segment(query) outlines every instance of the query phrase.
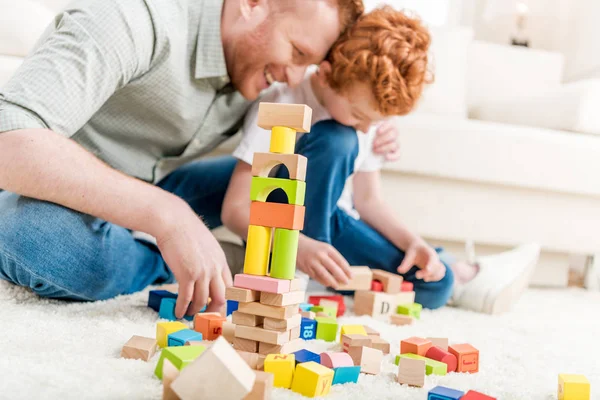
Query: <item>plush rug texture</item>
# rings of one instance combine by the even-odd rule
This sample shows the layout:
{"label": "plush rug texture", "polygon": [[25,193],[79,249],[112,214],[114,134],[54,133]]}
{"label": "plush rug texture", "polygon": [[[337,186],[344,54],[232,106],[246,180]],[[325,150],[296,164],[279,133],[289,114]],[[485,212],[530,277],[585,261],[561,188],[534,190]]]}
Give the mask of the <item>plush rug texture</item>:
{"label": "plush rug texture", "polygon": [[[336,385],[326,398],[333,400],[396,399],[426,400],[429,389],[439,384],[462,390],[475,389],[502,399],[556,399],[558,373],[584,373],[592,383],[592,399],[600,399],[600,294],[581,290],[528,290],[512,313],[499,316],[482,315],[451,308],[423,312],[421,319],[411,326],[396,327],[364,317],[346,317],[338,319],[341,324],[354,323],[366,324],[380,331],[382,337],[392,343],[392,353],[385,357],[381,373],[376,376],[361,375],[358,384]],[[119,354],[122,346],[133,334],[154,337],[157,314],[146,307],[148,291],[97,303],[69,303],[39,299],[28,291],[0,280],[0,399],[161,399],[161,383],[152,375],[158,356],[149,362],[120,359]],[[450,337],[451,343],[469,342],[480,350],[480,372],[472,375],[452,373],[442,377],[428,376],[425,388],[411,388],[395,382],[396,367],[392,362],[399,349],[399,341],[410,336]],[[307,343],[307,348],[317,352],[339,348],[338,344],[312,341]],[[299,395],[283,389],[274,389],[272,399],[300,399]]]}

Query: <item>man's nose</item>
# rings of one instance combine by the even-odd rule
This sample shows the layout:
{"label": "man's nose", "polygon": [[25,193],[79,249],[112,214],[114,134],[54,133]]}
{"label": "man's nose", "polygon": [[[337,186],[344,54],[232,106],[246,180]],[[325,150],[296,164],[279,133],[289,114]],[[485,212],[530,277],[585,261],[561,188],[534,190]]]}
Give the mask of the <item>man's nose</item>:
{"label": "man's nose", "polygon": [[304,77],[306,72],[307,66],[295,66],[287,67],[286,72],[287,84],[291,87],[298,86],[302,81]]}

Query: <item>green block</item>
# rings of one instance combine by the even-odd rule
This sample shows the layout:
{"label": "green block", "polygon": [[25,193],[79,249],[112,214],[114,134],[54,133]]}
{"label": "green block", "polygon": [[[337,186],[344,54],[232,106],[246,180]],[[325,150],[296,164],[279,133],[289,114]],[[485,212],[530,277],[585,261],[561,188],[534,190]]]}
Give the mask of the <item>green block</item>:
{"label": "green block", "polygon": [[400,358],[407,358],[420,360],[424,360],[426,365],[426,375],[438,375],[443,376],[447,374],[447,364],[428,358],[410,353],[406,353],[408,354],[403,354],[396,356],[395,363],[398,366]]}
{"label": "green block", "polygon": [[316,339],[321,339],[325,341],[332,342],[336,341],[337,336],[338,324],[336,320],[332,318],[327,318],[323,317],[321,318],[316,318],[317,324]]}
{"label": "green block", "polygon": [[299,237],[299,231],[280,228],[275,228],[272,255],[272,259],[270,269],[270,277],[278,279],[294,279],[295,275],[297,254]]}
{"label": "green block", "polygon": [[251,201],[259,201],[264,202],[272,191],[280,188],[286,193],[288,200],[288,204],[304,205],[306,183],[302,181],[278,178],[258,177],[252,177],[250,196]]}
{"label": "green block", "polygon": [[163,364],[166,357],[178,370],[182,369],[193,361],[204,352],[205,348],[204,346],[178,346],[176,347],[166,347],[162,349],[160,357],[155,370],[155,375],[162,380]]}
{"label": "green block", "polygon": [[413,303],[409,304],[399,305],[397,307],[397,314],[399,314],[411,316],[417,319],[420,319],[420,314],[422,309],[422,305],[418,303]]}

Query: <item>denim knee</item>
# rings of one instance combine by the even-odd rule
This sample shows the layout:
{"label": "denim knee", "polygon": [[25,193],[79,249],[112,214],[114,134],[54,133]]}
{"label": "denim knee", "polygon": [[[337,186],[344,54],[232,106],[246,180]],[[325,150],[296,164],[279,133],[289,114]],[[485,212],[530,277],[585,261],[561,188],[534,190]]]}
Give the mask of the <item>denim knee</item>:
{"label": "denim knee", "polygon": [[431,309],[436,309],[445,306],[448,302],[453,292],[454,280],[454,276],[452,270],[446,265],[446,274],[440,281],[434,282],[424,283],[428,288],[420,293],[418,289],[416,292],[416,301],[420,303],[424,308]]}
{"label": "denim knee", "polygon": [[305,136],[310,137],[312,143],[317,146],[319,151],[330,157],[345,157],[352,156],[355,158],[358,153],[359,144],[356,129],[343,125],[334,120],[326,120],[319,122],[312,126],[310,133]]}

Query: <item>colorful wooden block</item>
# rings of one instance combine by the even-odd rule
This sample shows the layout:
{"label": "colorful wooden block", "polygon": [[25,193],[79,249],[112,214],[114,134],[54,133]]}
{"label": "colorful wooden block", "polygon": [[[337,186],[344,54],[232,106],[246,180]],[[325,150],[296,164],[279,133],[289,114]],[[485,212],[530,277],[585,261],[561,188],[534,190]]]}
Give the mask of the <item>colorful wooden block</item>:
{"label": "colorful wooden block", "polygon": [[274,387],[291,388],[296,363],[294,354],[268,354],[264,363],[264,371],[272,373],[274,376]]}
{"label": "colorful wooden block", "polygon": [[295,291],[293,292],[284,293],[278,294],[265,292],[261,292],[260,301],[263,304],[274,306],[280,306],[297,305],[303,301],[305,296],[305,291]]}
{"label": "colorful wooden block", "polygon": [[246,326],[236,325],[235,332],[235,337],[240,338],[262,342],[274,344],[283,344],[289,342],[290,340],[289,332],[283,332],[266,330],[262,328],[256,327],[250,327]]}
{"label": "colorful wooden block", "polygon": [[383,292],[383,285],[380,281],[376,280],[373,280],[371,283],[371,291],[378,292]]}
{"label": "colorful wooden block", "polygon": [[272,260],[270,268],[270,276],[279,279],[293,279],[295,275],[297,253],[299,237],[299,230],[294,230],[279,228],[275,228],[272,255]]}
{"label": "colorful wooden block", "polygon": [[179,375],[179,371],[168,359],[164,359],[163,362],[162,378],[163,388],[163,400],[179,400],[179,398],[171,388],[172,383]]}
{"label": "colorful wooden block", "polygon": [[355,334],[360,335],[367,336],[367,333],[363,325],[343,325],[341,326],[340,337],[340,343],[342,340],[342,336],[345,335]]}
{"label": "colorful wooden block", "polygon": [[325,396],[329,393],[333,381],[334,371],[315,362],[306,362],[297,365],[291,389],[295,392],[307,397]]}
{"label": "colorful wooden block", "polygon": [[257,126],[270,131],[274,127],[281,126],[288,127],[299,132],[309,132],[311,127],[312,119],[312,109],[306,105],[296,104],[285,104],[261,102],[259,106]]}
{"label": "colorful wooden block", "polygon": [[368,336],[353,334],[345,334],[341,336],[342,349],[344,352],[348,352],[350,348],[355,346],[360,347],[367,346],[367,347],[371,346],[372,342],[372,338]]}
{"label": "colorful wooden block", "polygon": [[[496,398],[492,397],[476,391],[470,390],[462,397],[461,396],[461,400],[496,400]],[[559,398],[559,400],[563,400],[561,399]]]}
{"label": "colorful wooden block", "polygon": [[337,286],[337,290],[357,290],[369,291],[371,287],[371,282],[373,278],[372,270],[368,267],[364,266],[358,267],[351,267],[352,277],[347,285]]}
{"label": "colorful wooden block", "polygon": [[373,279],[381,282],[383,286],[383,291],[387,293],[394,294],[401,292],[401,287],[403,280],[402,276],[397,274],[382,270],[372,269]]}
{"label": "colorful wooden block", "polygon": [[251,303],[240,303],[238,310],[238,312],[266,317],[276,319],[286,319],[298,314],[298,309],[296,305],[285,306],[281,307],[265,305],[257,302]]}
{"label": "colorful wooden block", "polygon": [[344,367],[339,367],[334,369],[333,385],[338,384],[353,383],[357,383],[360,374],[361,368],[360,366],[348,366]]}
{"label": "colorful wooden block", "polygon": [[476,348],[469,344],[457,344],[448,346],[448,351],[452,354],[456,356],[457,360],[457,365],[456,372],[465,372],[474,373],[478,372],[479,368],[479,352]]}
{"label": "colorful wooden block", "polygon": [[302,318],[313,319],[313,321],[316,317],[316,314],[314,312],[310,311],[302,311],[301,314]]}
{"label": "colorful wooden block", "polygon": [[455,355],[437,346],[433,346],[426,352],[425,357],[434,360],[447,364],[447,372],[455,372],[457,367],[457,359]]}
{"label": "colorful wooden block", "polygon": [[253,327],[263,325],[264,317],[256,315],[243,313],[239,311],[237,311],[232,314],[232,323],[236,325],[251,326]]}
{"label": "colorful wooden block", "polygon": [[157,347],[157,343],[156,339],[152,338],[143,337],[134,335],[129,339],[123,347],[121,353],[121,358],[132,359],[138,359],[148,361],[152,358],[156,351]]}
{"label": "colorful wooden block", "polygon": [[158,346],[162,348],[167,346],[168,340],[168,335],[179,330],[188,329],[187,325],[184,324],[178,321],[174,321],[172,322],[161,322],[157,323],[156,328],[156,339]]}
{"label": "colorful wooden block", "polygon": [[305,349],[301,349],[301,350],[294,352],[295,359],[296,365],[300,363],[303,363],[312,361],[317,363],[321,363],[321,355],[317,354]]}
{"label": "colorful wooden block", "polygon": [[275,126],[271,130],[271,134],[269,151],[273,153],[292,154],[294,153],[296,141],[296,130],[287,127]]}
{"label": "colorful wooden block", "polygon": [[395,362],[398,366],[400,362],[403,358],[407,358],[421,360],[425,362],[426,370],[426,375],[434,375],[445,376],[447,373],[447,364],[433,360],[416,354],[406,353],[408,354],[403,354],[396,356]]}
{"label": "colorful wooden block", "polygon": [[227,316],[231,315],[233,312],[237,311],[239,303],[239,302],[231,300],[227,300],[226,305],[227,312],[226,313]]}
{"label": "colorful wooden block", "polygon": [[304,205],[306,185],[305,182],[279,178],[261,177],[252,177],[251,183],[250,200],[255,201],[265,202],[271,192],[277,189],[281,189],[286,193],[288,201],[287,204]]}
{"label": "colorful wooden block", "polygon": [[460,400],[464,393],[464,392],[457,390],[441,386],[437,386],[429,391],[428,395],[427,400]]}
{"label": "colorful wooden block", "polygon": [[316,306],[320,305],[321,300],[327,300],[334,301],[338,303],[337,312],[336,316],[338,317],[342,316],[345,312],[346,308],[344,298],[344,296],[340,295],[326,295],[324,296],[311,296],[308,298],[308,302]]}
{"label": "colorful wooden block", "polygon": [[439,338],[427,337],[426,339],[431,341],[433,346],[439,347],[440,348],[446,351],[448,350],[448,338]]}
{"label": "colorful wooden block", "polygon": [[151,290],[149,293],[148,306],[154,310],[154,311],[159,312],[161,302],[163,298],[168,298],[177,299],[178,295],[175,293],[170,292],[166,290]]}
{"label": "colorful wooden block", "polygon": [[363,325],[364,328],[368,336],[380,336],[380,333],[376,330],[366,325]]}
{"label": "colorful wooden block", "polygon": [[378,320],[387,321],[390,315],[394,313],[396,304],[395,295],[380,292],[364,291],[356,291],[354,298],[354,311],[357,316],[364,315],[369,315]]}
{"label": "colorful wooden block", "polygon": [[414,291],[414,285],[412,282],[404,281],[403,281],[401,285],[401,291],[404,292],[409,292]]}
{"label": "colorful wooden block", "polygon": [[354,365],[360,365],[362,374],[363,373],[371,374],[375,375],[379,373],[381,369],[381,362],[383,359],[383,353],[379,350],[364,346],[360,347],[356,346],[350,346],[348,353],[354,362]]}
{"label": "colorful wooden block", "polygon": [[[171,321],[175,321],[179,319],[175,315],[176,299],[172,298],[163,298],[160,305],[159,312],[159,318],[164,319]],[[193,316],[184,315],[184,319],[191,321],[193,320]]]}
{"label": "colorful wooden block", "polygon": [[371,343],[368,347],[374,348],[380,350],[385,355],[390,353],[390,343],[383,339],[378,336],[370,336],[371,342]]}
{"label": "colorful wooden block", "polygon": [[273,344],[262,342],[259,343],[259,348],[258,352],[265,355],[272,354],[291,354],[295,352],[304,348],[304,342],[302,339],[298,338],[283,344]]}
{"label": "colorful wooden block", "polygon": [[412,323],[414,322],[414,318],[406,315],[397,314],[393,314],[389,316],[390,320],[389,322],[394,325],[400,326],[413,324]]}
{"label": "colorful wooden block", "polygon": [[274,376],[270,373],[262,371],[255,371],[256,377],[254,385],[252,391],[242,399],[245,400],[268,400],[270,399],[274,381]]}
{"label": "colorful wooden block", "polygon": [[266,202],[252,201],[250,211],[250,224],[256,226],[262,226],[272,228],[280,228],[292,230],[302,230],[304,226],[305,210],[304,206],[290,204]]}
{"label": "colorful wooden block", "polygon": [[422,338],[416,337],[411,337],[406,339],[405,339],[400,342],[400,354],[410,353],[419,355],[424,356],[432,345],[431,341]]}
{"label": "colorful wooden block", "polygon": [[407,358],[403,358],[399,360],[398,368],[397,381],[401,384],[406,384],[410,386],[423,387],[425,379],[425,360],[420,360]]}
{"label": "colorful wooden block", "polygon": [[299,309],[303,312],[310,311],[310,310],[313,306],[313,304],[307,303],[302,303],[300,304],[299,305]]}
{"label": "colorful wooden block", "polygon": [[419,319],[420,318],[420,314],[422,310],[422,305],[418,303],[412,303],[410,304],[399,304],[397,307],[397,314],[406,315],[410,316],[414,318]]}
{"label": "colorful wooden block", "polygon": [[276,293],[285,293],[290,291],[290,280],[276,279],[264,276],[259,276],[243,274],[237,274],[234,278],[234,286],[240,288],[244,288],[263,292]]}
{"label": "colorful wooden block", "polygon": [[178,347],[166,347],[162,350],[154,372],[159,379],[162,379],[163,365],[164,360],[167,359],[179,370],[181,370],[202,354],[207,349],[203,346],[182,346]]}
{"label": "colorful wooden block", "polygon": [[323,352],[320,356],[320,363],[325,366],[329,368],[334,369],[339,367],[343,367],[354,366],[354,362],[352,358],[348,353],[344,352]]}
{"label": "colorful wooden block", "polygon": [[338,302],[336,301],[323,298],[319,302],[319,306],[323,306],[325,312],[325,310],[334,310],[334,312],[331,316],[335,318],[338,316]]}
{"label": "colorful wooden block", "polygon": [[558,400],[590,400],[590,383],[584,375],[566,374],[558,374]]}
{"label": "colorful wooden block", "polygon": [[168,337],[168,342],[167,340],[168,347],[184,346],[187,341],[202,341],[203,337],[201,333],[195,331],[190,329],[185,329],[169,334]]}
{"label": "colorful wooden block", "polygon": [[235,328],[235,324],[232,323],[227,321],[223,321],[222,332],[222,337],[228,341],[230,343],[232,343],[234,338]]}
{"label": "colorful wooden block", "polygon": [[252,165],[252,176],[268,177],[273,169],[274,168],[279,165],[285,165],[285,166],[289,173],[289,179],[302,181],[306,181],[307,158],[301,155],[295,154],[263,153],[254,153]]}
{"label": "colorful wooden block", "polygon": [[254,302],[259,301],[261,292],[254,290],[247,289],[238,287],[228,287],[226,290],[226,296],[225,294],[226,299],[242,303]]}
{"label": "colorful wooden block", "polygon": [[259,348],[259,342],[255,340],[251,340],[238,337],[235,337],[235,333],[232,343],[233,347],[237,350],[246,352],[257,353]]}
{"label": "colorful wooden block", "polygon": [[171,386],[174,392],[183,400],[192,400],[201,399],[205,400],[230,399],[240,399],[250,393],[254,385],[256,374],[236,352],[224,338],[218,338],[214,344],[185,368]]}
{"label": "colorful wooden block", "polygon": [[320,306],[312,306],[311,311],[315,312],[319,317],[318,313],[322,313],[331,318],[335,319],[337,314],[337,310],[335,309],[336,308],[319,305]]}
{"label": "colorful wooden block", "polygon": [[244,274],[260,276],[266,276],[268,271],[272,233],[272,228],[263,226],[249,225],[248,230],[245,256],[244,267]]}
{"label": "colorful wooden block", "polygon": [[215,340],[222,335],[223,324],[226,320],[226,318],[222,316],[218,315],[202,314],[196,314],[194,321],[194,329],[196,332],[200,332],[205,340]]}
{"label": "colorful wooden block", "polygon": [[316,338],[317,325],[317,321],[305,318],[302,318],[301,325],[301,330],[300,337],[304,340],[311,340]]}
{"label": "colorful wooden block", "polygon": [[336,340],[337,334],[338,323],[335,319],[327,318],[322,318],[316,317],[317,326],[316,339],[321,339],[325,341],[332,342]]}

